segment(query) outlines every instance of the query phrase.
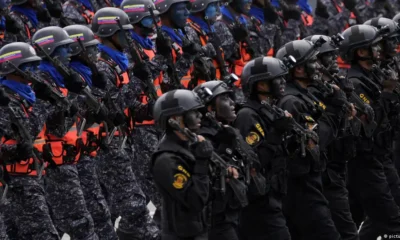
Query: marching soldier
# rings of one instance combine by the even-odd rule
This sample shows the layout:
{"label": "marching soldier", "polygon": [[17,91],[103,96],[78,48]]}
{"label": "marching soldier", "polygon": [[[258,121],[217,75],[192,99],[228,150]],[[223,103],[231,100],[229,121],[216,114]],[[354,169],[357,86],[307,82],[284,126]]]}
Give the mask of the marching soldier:
{"label": "marching soldier", "polygon": [[154,108],[154,116],[156,124],[167,133],[158,146],[152,158],[152,171],[156,185],[163,197],[162,214],[162,239],[168,240],[189,239],[207,240],[207,222],[206,209],[209,198],[210,191],[209,187],[210,182],[208,165],[213,153],[213,147],[211,143],[195,133],[201,126],[201,114],[198,109],[203,107],[201,100],[194,92],[187,90],[173,90],[161,96],[156,102]]}
{"label": "marching soldier", "polygon": [[97,11],[93,19],[92,31],[101,39],[99,60],[97,64],[98,71],[105,74],[106,83],[102,90],[102,98],[110,112],[109,116],[117,130],[107,134],[109,137],[103,138],[108,144],[101,149],[98,154],[98,170],[100,183],[105,187],[105,194],[110,209],[113,223],[120,216],[122,217],[117,232],[119,239],[158,239],[158,229],[149,214],[145,195],[142,191],[132,169],[132,155],[131,140],[128,136],[133,129],[133,122],[142,119],[147,119],[154,103],[144,104],[138,100],[143,90],[141,81],[133,75],[128,68],[129,64],[128,57],[123,53],[124,49],[129,43],[130,32],[133,28],[126,13],[120,9],[107,7]]}
{"label": "marching soldier", "polygon": [[41,98],[47,93],[40,91],[34,92],[28,84],[33,79],[27,79],[20,73],[29,72],[35,72],[41,59],[30,45],[20,42],[9,44],[0,49],[0,56],[1,60],[0,73],[3,77],[1,84],[0,99],[2,120],[0,121],[1,127],[1,160],[6,174],[5,179],[9,187],[4,213],[7,232],[10,239],[41,239],[41,238],[58,240],[59,236],[53,224],[47,204],[42,179],[44,162],[42,156],[42,149],[45,142],[44,133],[44,125],[47,118],[52,111],[50,104],[35,98]]}
{"label": "marching soldier", "polygon": [[96,11],[100,9],[99,5],[97,1],[98,0],[69,0],[64,3],[62,7],[63,9],[63,20],[62,24],[65,25],[71,25],[75,24],[88,25],[90,26],[91,23],[94,15]]}
{"label": "marching soldier", "polygon": [[[80,152],[83,142],[78,130],[81,126],[82,117],[77,117],[77,110],[75,106],[66,110],[62,108],[57,109],[55,113],[50,117],[46,123],[46,143],[43,148],[43,154],[44,158],[49,164],[45,181],[46,200],[48,201],[51,211],[53,220],[60,234],[67,233],[73,238],[82,239],[99,239],[94,231],[93,220],[87,209],[80,183],[76,164],[80,157]],[[73,105],[77,100],[76,95],[80,93],[85,86],[83,81],[77,73],[71,71],[63,72],[63,68],[69,65],[69,45],[74,42],[69,36],[66,31],[59,27],[47,27],[41,29],[35,33],[32,38],[32,42],[43,58],[39,68],[41,77],[47,81],[56,85],[64,96],[68,98]]]}
{"label": "marching soldier", "polygon": [[382,33],[372,26],[364,25],[356,25],[349,28],[342,33],[345,39],[340,47],[340,53],[343,59],[352,65],[346,77],[354,84],[354,90],[363,102],[370,106],[374,109],[365,113],[360,113],[360,118],[363,122],[362,129],[360,135],[357,139],[357,156],[349,162],[349,191],[354,191],[357,200],[361,203],[367,217],[364,222],[360,231],[360,239],[374,239],[385,234],[395,234],[400,232],[400,221],[399,208],[390,190],[390,187],[385,175],[385,167],[386,155],[390,150],[391,143],[387,141],[390,134],[389,130],[390,126],[381,93],[382,88],[378,80],[372,77],[372,73],[373,65],[380,61]]}
{"label": "marching soldier", "polygon": [[288,70],[284,63],[278,59],[267,57],[262,57],[252,60],[246,64],[242,74],[242,88],[246,97],[246,102],[238,112],[238,116],[234,124],[240,131],[243,137],[250,146],[257,152],[263,174],[267,180],[267,192],[265,196],[254,196],[250,198],[249,206],[242,211],[240,232],[243,239],[283,239],[291,239],[288,227],[282,209],[282,202],[287,190],[287,171],[286,167],[288,163],[286,162],[287,156],[283,140],[285,132],[290,132],[292,126],[291,121],[293,121],[290,114],[280,109],[276,110],[275,104],[277,100],[283,93],[285,89],[285,80]]}
{"label": "marching soldier", "polygon": [[[111,214],[101,188],[95,164],[97,153],[100,147],[99,139],[101,139],[100,132],[100,128],[104,127],[104,122],[107,117],[102,113],[103,109],[100,109],[98,114],[92,111],[87,111],[88,106],[82,106],[81,115],[87,116],[87,120],[82,135],[86,144],[81,148],[81,155],[77,165],[79,175],[82,189],[85,199],[86,205],[93,219],[95,231],[100,239],[116,239],[118,238],[114,230],[114,226],[111,220]],[[90,28],[80,25],[72,25],[64,28],[64,29],[75,42],[70,45],[72,58],[69,65],[88,85],[92,89],[98,87],[103,87],[104,75],[98,72],[96,65],[98,52],[98,46],[99,42],[95,37]]]}
{"label": "marching soldier", "polygon": [[[296,62],[289,72],[287,87],[283,96],[279,101],[277,105],[292,114],[296,122],[312,131],[317,131],[319,139],[310,139],[307,144],[305,151],[301,155],[297,154],[290,158],[288,167],[289,173],[287,195],[283,207],[284,211],[286,215],[290,232],[293,238],[318,239],[340,239],[340,236],[336,229],[332,220],[327,201],[322,192],[322,187],[321,174],[325,169],[325,160],[320,158],[320,154],[334,139],[337,133],[336,129],[338,118],[332,118],[324,114],[325,105],[307,90],[308,86],[318,79],[319,74],[318,69],[319,67],[317,62],[318,46],[307,40],[297,40],[286,44],[277,52],[277,58],[282,60],[291,55],[295,57]],[[288,149],[293,143],[288,142]]]}

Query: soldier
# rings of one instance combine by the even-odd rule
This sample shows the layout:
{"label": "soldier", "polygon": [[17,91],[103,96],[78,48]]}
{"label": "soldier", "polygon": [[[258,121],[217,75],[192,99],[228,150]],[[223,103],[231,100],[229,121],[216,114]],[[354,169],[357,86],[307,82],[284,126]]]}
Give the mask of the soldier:
{"label": "soldier", "polygon": [[[87,120],[83,132],[82,132],[85,144],[81,150],[81,155],[77,165],[79,175],[82,189],[85,199],[86,205],[93,219],[95,230],[100,239],[116,239],[118,238],[114,230],[114,226],[111,220],[111,215],[105,198],[102,191],[96,170],[95,159],[100,146],[99,141],[100,137],[100,128],[104,127],[103,122],[105,120],[100,108],[99,113],[89,111],[85,114],[83,110],[81,114],[87,116]],[[95,37],[90,28],[80,25],[72,25],[64,28],[64,29],[75,42],[70,45],[72,58],[69,66],[80,75],[90,88],[103,87],[104,75],[99,73],[95,64],[97,62],[98,48],[99,41]],[[83,106],[81,109],[88,109],[88,106]]]}
{"label": "soldier", "polygon": [[113,222],[120,216],[122,217],[117,232],[119,239],[158,239],[158,228],[150,217],[145,196],[140,187],[132,169],[132,157],[131,138],[127,138],[133,129],[132,121],[148,118],[152,104],[144,104],[140,102],[139,97],[143,90],[141,81],[132,75],[128,68],[129,63],[128,58],[123,52],[128,43],[130,36],[129,31],[133,28],[126,13],[119,8],[103,8],[96,13],[93,19],[92,30],[101,40],[102,44],[99,45],[100,57],[97,66],[98,71],[105,73],[106,84],[102,90],[103,98],[109,111],[113,124],[118,130],[109,137],[103,140],[107,140],[109,145],[102,147],[98,154],[98,171],[100,183],[104,186],[105,195],[110,209]]}
{"label": "soldier", "polygon": [[287,185],[286,187],[287,178],[286,161],[287,155],[284,148],[284,133],[291,130],[291,123],[292,119],[290,114],[280,109],[279,113],[271,108],[276,108],[275,103],[285,90],[285,80],[288,70],[284,63],[278,59],[267,57],[262,57],[252,60],[246,64],[242,74],[242,88],[246,97],[246,102],[239,111],[234,126],[238,128],[248,144],[257,152],[261,166],[262,172],[267,180],[268,188],[265,196],[253,196],[250,200],[250,204],[242,211],[240,232],[243,239],[252,239],[256,240],[260,239],[291,239],[290,235],[282,209],[282,202],[286,193]]}
{"label": "soldier", "polygon": [[[234,109],[234,94],[223,81],[210,81],[197,86],[194,90],[203,101],[206,107],[201,111],[206,115],[202,120],[201,127],[198,133],[213,143],[213,147],[228,165],[228,178],[222,179],[231,182],[221,186],[220,180],[220,176],[215,176],[211,179],[213,187],[210,200],[211,202],[211,219],[211,228],[209,232],[209,239],[225,239],[238,240],[239,238],[237,234],[240,210],[247,205],[248,200],[246,194],[247,188],[246,183],[251,180],[246,178],[247,167],[252,163],[247,162],[251,158],[244,158],[245,154],[250,157],[255,152],[248,153],[250,148],[246,148],[246,153],[240,155],[241,151],[246,144],[238,131],[228,125],[222,125],[232,123],[236,117]],[[217,169],[217,166],[210,165],[214,172],[227,170],[225,169]],[[209,94],[206,93],[209,89]]]}
{"label": "soldier", "polygon": [[317,56],[319,65],[324,70],[320,81],[314,81],[308,88],[309,91],[326,105],[326,114],[334,118],[340,118],[339,125],[339,130],[335,140],[326,149],[321,155],[322,160],[327,162],[326,170],[322,173],[323,193],[328,201],[333,221],[342,239],[358,239],[357,227],[352,218],[349,202],[349,194],[346,185],[346,177],[347,162],[354,157],[355,147],[353,140],[358,128],[355,127],[349,128],[355,125],[359,126],[359,120],[355,119],[351,122],[355,116],[356,112],[354,106],[349,103],[345,94],[336,84],[345,84],[345,79],[337,83],[332,81],[340,79],[332,76],[339,72],[337,61],[338,47],[341,44],[337,36],[330,37],[322,35],[314,35],[306,38],[316,44],[321,38],[325,41],[321,46]]}
{"label": "soldier", "polygon": [[[306,40],[297,40],[286,44],[277,52],[277,58],[282,60],[290,55],[294,56],[296,63],[293,68],[289,70],[288,83],[284,95],[279,101],[277,105],[283,109],[287,110],[299,124],[315,131],[318,125],[317,132],[319,137],[319,141],[313,140],[309,140],[305,152],[301,156],[295,155],[289,160],[290,164],[288,166],[289,173],[287,195],[283,208],[286,215],[290,232],[293,238],[316,239],[340,239],[340,236],[336,229],[332,220],[327,201],[322,192],[321,174],[325,169],[325,162],[320,157],[320,151],[324,151],[337,134],[337,126],[338,118],[332,118],[323,113],[326,106],[307,90],[308,86],[318,79],[318,64],[317,62],[318,46]],[[293,142],[289,142],[288,147],[292,146]]]}
{"label": "soldier", "polygon": [[[390,150],[391,143],[387,141],[386,135],[391,136],[389,131],[390,126],[381,92],[382,88],[378,80],[373,78],[372,73],[373,65],[380,61],[382,33],[372,26],[364,25],[356,25],[349,28],[342,33],[345,39],[340,48],[340,53],[343,59],[351,64],[347,77],[354,83],[355,91],[362,101],[371,106],[373,110],[366,113],[361,113],[360,119],[364,121],[363,127],[360,135],[357,140],[357,156],[348,163],[349,171],[349,182],[350,190],[355,192],[357,200],[361,203],[367,217],[364,222],[360,231],[360,239],[374,239],[385,234],[395,234],[400,232],[400,221],[399,208],[391,193],[389,185],[385,175],[385,169],[386,155]],[[375,119],[376,123],[371,125]]]}
{"label": "soldier", "polygon": [[9,44],[0,49],[0,56],[1,60],[0,73],[4,78],[1,83],[1,114],[2,118],[0,131],[1,139],[1,160],[6,173],[5,180],[9,186],[6,207],[4,214],[7,228],[7,233],[11,239],[51,239],[58,240],[59,236],[50,217],[49,209],[46,202],[42,176],[44,163],[41,152],[45,142],[44,135],[44,126],[46,119],[51,112],[49,104],[36,98],[36,96],[43,97],[43,91],[38,91],[36,95],[28,84],[32,79],[27,79],[20,73],[27,72],[35,72],[41,59],[29,44],[18,42]]}
{"label": "soldier", "polygon": [[57,19],[61,17],[62,12],[61,3],[54,1],[53,3],[45,1],[46,7],[42,6],[40,2],[36,0],[12,0],[11,3],[11,7],[9,12],[9,16],[16,22],[12,23],[18,30],[18,32],[14,31],[7,32],[5,37],[7,41],[11,42],[15,41],[28,42],[32,37],[36,31],[46,26],[54,25],[58,25],[59,20]]}
{"label": "soldier", "polygon": [[63,11],[63,18],[62,25],[71,25],[75,24],[90,25],[92,21],[94,15],[96,11],[100,9],[100,7],[97,1],[98,0],[69,0],[64,3],[62,7]]}
{"label": "soldier", "polygon": [[[134,62],[136,69],[141,68],[147,68],[152,72],[151,76],[145,73],[139,76],[136,70],[136,76],[144,80],[148,79],[153,86],[146,86],[147,91],[143,92],[140,97],[142,104],[148,104],[146,103],[154,104],[155,98],[161,96],[165,84],[162,79],[165,75],[160,66],[151,61],[156,56],[155,46],[150,38],[155,32],[154,21],[149,10],[150,6],[153,10],[154,17],[158,17],[158,12],[151,0],[126,0],[121,3],[121,8],[129,16],[130,22],[135,28],[131,31],[131,36],[134,42],[131,46],[140,53],[138,56],[141,60],[143,64]],[[158,143],[160,136],[154,126],[154,122],[151,111],[146,119],[136,121],[135,126],[130,135],[133,144],[134,156],[132,164],[132,168],[139,183],[141,188],[146,196],[147,203],[151,200],[159,211],[161,204],[161,197],[154,184],[150,169],[151,155]],[[153,92],[149,91],[152,89],[156,91]]]}
{"label": "soldier", "polygon": [[162,239],[168,240],[189,239],[207,240],[206,208],[209,198],[209,190],[210,179],[208,175],[208,163],[212,157],[213,149],[212,144],[203,137],[190,131],[197,131],[201,126],[201,115],[198,109],[203,107],[201,100],[195,93],[187,90],[173,90],[161,96],[156,102],[154,108],[154,116],[156,124],[163,130],[166,131],[166,135],[161,141],[157,149],[152,158],[152,171],[156,185],[163,197],[162,222]]}
{"label": "soldier", "polygon": [[[93,220],[87,209],[80,183],[76,164],[80,157],[80,152],[83,142],[78,130],[81,125],[82,117],[77,118],[77,111],[75,106],[66,111],[62,108],[57,110],[46,122],[46,143],[43,149],[44,159],[49,162],[49,166],[45,180],[45,186],[46,198],[49,204],[51,211],[53,220],[60,234],[67,233],[73,238],[82,239],[98,239],[94,231]],[[82,91],[85,86],[84,83],[78,74],[72,71],[63,72],[62,68],[66,68],[69,64],[69,45],[74,42],[69,36],[66,31],[59,27],[47,27],[41,29],[34,34],[32,38],[32,42],[38,51],[40,56],[44,57],[39,67],[41,77],[56,85],[64,95],[69,99],[72,104],[78,100],[76,96]],[[54,59],[59,60],[54,63]]]}
{"label": "soldier", "polygon": [[188,8],[190,1],[186,0],[168,0],[161,2],[159,1],[155,3],[156,8],[159,12],[161,20],[161,31],[157,32],[156,45],[158,55],[154,60],[162,66],[167,66],[167,70],[169,79],[169,84],[175,88],[188,88],[191,77],[191,69],[193,66],[193,62],[195,58],[202,50],[200,45],[195,42],[190,41],[183,31],[190,13]]}

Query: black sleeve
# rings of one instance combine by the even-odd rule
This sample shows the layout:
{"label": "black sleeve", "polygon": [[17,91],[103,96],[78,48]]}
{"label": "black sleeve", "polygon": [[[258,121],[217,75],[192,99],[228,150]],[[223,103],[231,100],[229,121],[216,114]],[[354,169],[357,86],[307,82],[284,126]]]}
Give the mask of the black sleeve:
{"label": "black sleeve", "polygon": [[153,167],[154,181],[176,201],[183,205],[190,211],[199,212],[206,206],[209,196],[209,186],[210,180],[208,176],[208,170],[207,161],[196,161],[196,163],[193,172],[189,172],[189,170],[184,168],[183,160],[179,157],[171,154],[161,154],[155,161],[155,163]]}

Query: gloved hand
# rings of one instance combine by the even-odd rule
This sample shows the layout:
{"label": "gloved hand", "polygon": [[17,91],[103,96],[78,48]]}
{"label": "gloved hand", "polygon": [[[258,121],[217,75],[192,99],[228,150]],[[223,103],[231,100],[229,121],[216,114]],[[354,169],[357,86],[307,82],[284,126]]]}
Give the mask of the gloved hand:
{"label": "gloved hand", "polygon": [[320,0],[317,0],[317,5],[315,10],[315,14],[320,17],[327,19],[329,18],[329,14],[327,8],[324,3]]}
{"label": "gloved hand", "polygon": [[375,117],[375,114],[373,109],[370,105],[366,104],[366,106],[364,110],[365,110],[365,111],[364,115],[365,114],[368,121],[369,122],[370,122],[374,121]]}
{"label": "gloved hand", "polygon": [[152,76],[151,73],[151,72],[147,64],[145,63],[139,64],[141,63],[136,63],[134,66],[133,70],[134,76],[142,80],[145,80]]}
{"label": "gloved hand", "polygon": [[294,120],[290,114],[288,115],[282,116],[282,117],[275,120],[272,124],[275,130],[276,129],[278,131],[283,133],[284,132],[291,131],[289,130],[293,129],[293,122]]}
{"label": "gloved hand", "polygon": [[22,160],[27,159],[32,157],[32,155],[33,147],[31,143],[22,142],[24,143],[19,143],[17,144],[18,160]]}
{"label": "gloved hand", "polygon": [[202,51],[202,50],[200,45],[187,39],[183,41],[182,48],[183,53],[187,53],[191,55],[196,55],[198,53]]}
{"label": "gloved hand", "polygon": [[283,16],[285,20],[293,19],[299,21],[301,20],[301,12],[300,8],[296,5],[288,5],[288,7],[284,9],[282,9]]}
{"label": "gloved hand", "polygon": [[351,11],[355,9],[357,2],[357,0],[343,0],[343,3],[346,8]]}
{"label": "gloved hand", "polygon": [[168,56],[171,54],[172,48],[172,43],[170,38],[163,33],[162,32],[162,36],[157,36],[156,41],[155,40],[156,44],[157,53],[161,54],[163,56]]}
{"label": "gloved hand", "polygon": [[92,80],[92,85],[97,88],[104,89],[106,88],[108,79],[107,80],[107,76],[102,72],[98,72],[98,75],[93,77]]}
{"label": "gloved hand", "polygon": [[38,20],[42,22],[49,23],[51,22],[51,16],[49,12],[46,8],[44,8],[40,7],[42,8],[38,8],[37,12],[37,16]]}
{"label": "gloved hand", "polygon": [[76,104],[72,104],[66,113],[66,117],[67,116],[71,118],[73,117],[78,113],[79,109],[77,105]]}
{"label": "gloved hand", "polygon": [[233,27],[232,32],[232,34],[236,42],[240,42],[245,40],[246,37],[248,37],[248,32],[245,26],[242,24],[238,25],[236,23]]}
{"label": "gloved hand", "polygon": [[60,18],[62,15],[63,11],[61,3],[58,1],[54,1],[44,0],[45,3],[49,13],[50,13],[50,16],[56,18]]}
{"label": "gloved hand", "polygon": [[10,100],[7,94],[3,88],[0,88],[0,106],[8,106],[8,105],[10,101]]}
{"label": "gloved hand", "polygon": [[99,112],[94,116],[95,122],[99,124],[104,121],[108,120],[109,112],[107,108],[103,105],[102,107],[101,105]]}
{"label": "gloved hand", "polygon": [[68,79],[65,79],[65,87],[70,91],[77,94],[80,94],[81,92],[87,85],[82,79],[78,73],[71,71]]}
{"label": "gloved hand", "polygon": [[275,23],[278,18],[278,14],[275,8],[271,3],[270,0],[265,0],[267,1],[264,1],[265,5],[264,8],[264,20],[269,23],[275,24]]}
{"label": "gloved hand", "polygon": [[6,32],[8,32],[14,34],[18,34],[20,30],[18,27],[17,22],[12,18],[8,16],[5,17],[6,21],[5,28]]}
{"label": "gloved hand", "polygon": [[49,85],[39,82],[37,82],[32,85],[33,92],[34,91],[37,98],[45,101],[49,101],[49,102],[53,103],[54,99],[51,98],[51,89],[47,86]]}
{"label": "gloved hand", "polygon": [[211,158],[212,156],[213,150],[213,146],[210,141],[204,140],[205,141],[197,142],[195,143],[190,146],[191,151],[197,160],[207,160]]}
{"label": "gloved hand", "polygon": [[236,131],[233,127],[226,125],[217,133],[217,134],[215,137],[218,142],[230,143],[236,139],[237,135]]}

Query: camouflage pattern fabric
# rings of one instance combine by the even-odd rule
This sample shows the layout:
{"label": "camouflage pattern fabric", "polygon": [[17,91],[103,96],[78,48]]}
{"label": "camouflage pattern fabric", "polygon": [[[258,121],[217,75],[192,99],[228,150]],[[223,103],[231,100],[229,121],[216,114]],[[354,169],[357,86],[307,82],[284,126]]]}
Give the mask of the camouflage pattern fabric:
{"label": "camouflage pattern fabric", "polygon": [[81,184],[82,191],[84,196],[87,208],[93,218],[95,231],[99,238],[103,240],[117,240],[118,238],[114,229],[114,226],[111,220],[111,214],[101,188],[100,184],[96,170],[96,159],[87,155],[83,155],[77,164],[77,167]]}
{"label": "camouflage pattern fabric", "polygon": [[87,209],[83,193],[81,187],[76,165],[72,164],[66,164],[55,167],[52,167],[47,169],[45,180],[45,186],[46,198],[50,208],[53,221],[60,234],[67,233],[73,239],[98,240],[98,238],[94,230],[94,225],[92,217]]}

